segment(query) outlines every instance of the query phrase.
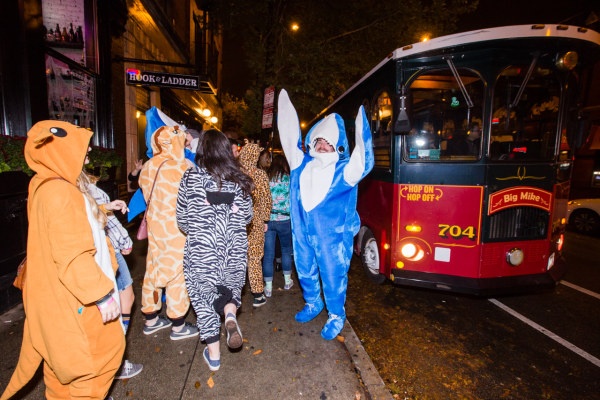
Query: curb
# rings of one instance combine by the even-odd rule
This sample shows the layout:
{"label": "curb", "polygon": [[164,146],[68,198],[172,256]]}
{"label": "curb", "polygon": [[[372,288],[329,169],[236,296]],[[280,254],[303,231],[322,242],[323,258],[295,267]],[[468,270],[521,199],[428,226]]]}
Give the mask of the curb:
{"label": "curb", "polygon": [[342,332],[345,338],[344,343],[351,359],[367,393],[369,399],[374,400],[395,400],[386,386],[374,365],[351,326],[350,322],[346,318],[346,322]]}

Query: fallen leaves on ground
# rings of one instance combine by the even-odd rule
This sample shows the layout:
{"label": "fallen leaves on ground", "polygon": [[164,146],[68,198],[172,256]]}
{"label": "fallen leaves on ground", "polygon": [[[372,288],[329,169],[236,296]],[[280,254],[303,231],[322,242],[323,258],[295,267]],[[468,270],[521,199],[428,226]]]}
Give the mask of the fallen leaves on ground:
{"label": "fallen leaves on ground", "polygon": [[207,385],[212,389],[213,388],[215,384],[213,379],[211,375],[207,381]]}
{"label": "fallen leaves on ground", "polygon": [[255,356],[258,355],[262,353],[262,349],[260,349],[253,352],[254,357]]}

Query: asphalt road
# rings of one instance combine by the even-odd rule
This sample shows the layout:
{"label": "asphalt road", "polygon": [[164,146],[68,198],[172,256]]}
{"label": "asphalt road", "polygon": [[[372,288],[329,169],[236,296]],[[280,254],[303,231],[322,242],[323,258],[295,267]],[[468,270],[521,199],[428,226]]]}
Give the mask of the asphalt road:
{"label": "asphalt road", "polygon": [[600,239],[567,232],[565,250],[569,271],[554,291],[547,293],[494,298],[478,298],[397,286],[388,283],[378,286],[366,279],[358,258],[354,258],[350,272],[347,308],[348,318],[388,388],[396,399],[600,399]]}

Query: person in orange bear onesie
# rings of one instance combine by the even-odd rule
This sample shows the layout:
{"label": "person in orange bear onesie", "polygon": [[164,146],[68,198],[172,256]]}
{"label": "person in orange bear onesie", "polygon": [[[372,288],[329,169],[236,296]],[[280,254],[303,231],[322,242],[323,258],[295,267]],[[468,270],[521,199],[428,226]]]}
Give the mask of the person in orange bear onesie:
{"label": "person in orange bear onesie", "polygon": [[[199,332],[197,327],[185,322],[185,318],[190,306],[190,301],[185,284],[183,269],[184,248],[186,237],[179,229],[176,219],[176,202],[181,179],[185,171],[194,165],[184,156],[186,132],[177,126],[162,126],[154,132],[151,140],[153,155],[144,165],[139,175],[139,184],[147,204],[150,197],[146,215],[148,234],[148,250],[145,274],[142,289],[142,312],[146,320],[143,330],[143,334],[150,335],[159,330],[171,327],[170,339],[181,340],[198,336]],[[159,314],[162,306],[162,291],[164,287],[166,295],[166,310],[167,318]]]}
{"label": "person in orange bear onesie", "polygon": [[24,152],[27,163],[36,173],[29,184],[28,210],[29,224],[27,246],[27,266],[23,296],[25,316],[22,344],[18,364],[0,400],[9,399],[33,377],[42,360],[47,399],[105,399],[122,359],[125,347],[124,331],[119,319],[120,314],[115,280],[116,262],[104,236],[104,243],[100,243],[102,232],[93,218],[91,205],[76,185],[86,157],[92,132],[66,122],[53,120],[38,122],[29,130]]}

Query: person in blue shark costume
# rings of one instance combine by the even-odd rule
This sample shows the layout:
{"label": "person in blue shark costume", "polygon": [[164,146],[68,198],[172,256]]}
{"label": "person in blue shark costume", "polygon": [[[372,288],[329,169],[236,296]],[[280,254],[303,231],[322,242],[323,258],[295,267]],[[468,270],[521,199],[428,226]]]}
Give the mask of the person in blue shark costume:
{"label": "person in blue shark costume", "polygon": [[[334,338],[342,331],[346,319],[345,306],[349,267],[353,249],[353,239],[360,227],[360,220],[356,208],[358,184],[373,168],[374,160],[370,128],[363,106],[359,108],[355,122],[356,144],[351,156],[343,119],[337,114],[329,114],[310,129],[305,140],[306,153],[302,148],[302,137],[298,117],[286,91],[282,90],[279,95],[277,121],[282,147],[290,167],[290,197],[294,258],[298,277],[306,304],[295,316],[296,321],[303,323],[313,320],[326,306],[329,317],[321,332],[321,336],[328,341]],[[321,285],[324,300],[321,296]]]}
{"label": "person in blue shark costume", "polygon": [[[154,106],[145,112],[146,119],[145,138],[147,149],[146,154],[148,158],[153,158],[153,153],[151,143],[152,136],[156,130],[164,126],[178,126],[185,131],[186,127],[174,121],[158,108]],[[127,216],[128,222],[130,222],[138,215],[142,213],[146,210],[147,205],[141,190],[139,187],[132,196],[128,205],[129,210]],[[195,154],[190,149],[186,148],[184,152],[185,157],[195,165]]]}

